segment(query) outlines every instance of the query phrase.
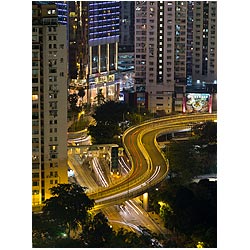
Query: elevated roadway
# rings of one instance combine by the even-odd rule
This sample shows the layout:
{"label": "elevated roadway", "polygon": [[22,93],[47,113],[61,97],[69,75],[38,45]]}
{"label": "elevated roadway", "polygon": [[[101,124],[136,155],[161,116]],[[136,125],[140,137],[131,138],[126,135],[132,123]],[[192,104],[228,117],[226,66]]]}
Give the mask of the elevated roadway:
{"label": "elevated roadway", "polygon": [[122,139],[126,153],[130,159],[131,165],[131,172],[124,178],[123,178],[117,183],[111,186],[103,188],[99,188],[87,194],[89,197],[95,200],[95,209],[100,209],[110,205],[117,204],[142,194],[150,188],[155,186],[161,182],[167,175],[169,167],[168,161],[164,159],[160,149],[156,141],[157,136],[163,133],[174,132],[189,128],[195,123],[209,121],[213,121],[217,119],[217,114],[180,114],[152,120],[130,128],[125,131]]}

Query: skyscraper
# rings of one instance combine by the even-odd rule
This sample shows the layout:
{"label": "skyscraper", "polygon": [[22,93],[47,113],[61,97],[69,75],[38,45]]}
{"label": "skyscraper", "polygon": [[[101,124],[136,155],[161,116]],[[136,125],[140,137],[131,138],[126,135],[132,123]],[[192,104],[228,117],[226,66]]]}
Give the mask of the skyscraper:
{"label": "skyscraper", "polygon": [[164,111],[169,114],[172,110],[172,100],[174,89],[174,58],[175,52],[174,48],[175,32],[175,6],[174,2],[162,1],[137,1],[135,8],[135,90],[137,93],[137,105],[140,107],[145,107],[154,112]]}
{"label": "skyscraper", "polygon": [[216,1],[201,1],[136,1],[135,6],[135,89],[137,97],[137,106],[147,108],[152,112],[161,112],[168,113],[182,110],[182,98],[185,92],[186,85],[212,83],[216,83],[217,78],[216,41]]}
{"label": "skyscraper", "polygon": [[135,2],[133,1],[121,1],[121,7],[120,26],[120,31],[119,48],[119,52],[134,52],[134,10]]}
{"label": "skyscraper", "polygon": [[111,100],[118,100],[119,92],[119,86],[115,83],[117,70],[118,70],[118,50],[119,34],[120,12],[120,1],[90,1],[89,4],[88,18],[89,32],[88,40],[89,48],[89,77],[88,81],[89,87],[89,97],[91,104],[101,88],[104,98]]}
{"label": "skyscraper", "polygon": [[192,68],[192,82],[195,84],[204,82],[205,83],[214,83],[217,79],[217,17],[217,1],[198,1],[194,2],[193,15],[193,45]]}
{"label": "skyscraper", "polygon": [[[118,46],[120,30],[120,1],[78,1],[69,4],[70,9],[69,13],[70,17],[70,47],[75,48],[76,53],[71,54],[70,50],[70,57],[72,60],[74,73],[76,69],[73,64],[75,63],[80,70],[77,74],[77,78],[84,79],[86,91],[85,99],[88,103],[93,104],[95,103],[95,98],[101,89],[102,93],[107,100],[118,100],[119,94],[119,89],[118,82],[116,82],[118,66]],[[76,76],[75,72],[72,76]]]}
{"label": "skyscraper", "polygon": [[68,69],[67,42],[67,5],[63,2],[32,2],[32,203],[33,207],[38,206],[45,200],[50,197],[50,188],[59,183],[68,183],[67,168],[67,73]]}
{"label": "skyscraper", "polygon": [[88,1],[68,1],[69,15],[69,20],[68,24],[69,34],[69,79],[82,79],[86,80],[87,76],[88,58]]}

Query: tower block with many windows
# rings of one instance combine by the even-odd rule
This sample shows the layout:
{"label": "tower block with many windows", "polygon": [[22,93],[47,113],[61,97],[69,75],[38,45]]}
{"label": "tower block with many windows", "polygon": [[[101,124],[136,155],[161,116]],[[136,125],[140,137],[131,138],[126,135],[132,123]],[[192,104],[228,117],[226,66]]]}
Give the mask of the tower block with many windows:
{"label": "tower block with many windows", "polygon": [[32,5],[32,204],[33,208],[42,204],[46,199],[50,198],[50,193],[49,189],[59,183],[68,183],[67,166],[67,62],[67,29],[66,25],[67,21],[67,5],[62,2],[33,2]]}

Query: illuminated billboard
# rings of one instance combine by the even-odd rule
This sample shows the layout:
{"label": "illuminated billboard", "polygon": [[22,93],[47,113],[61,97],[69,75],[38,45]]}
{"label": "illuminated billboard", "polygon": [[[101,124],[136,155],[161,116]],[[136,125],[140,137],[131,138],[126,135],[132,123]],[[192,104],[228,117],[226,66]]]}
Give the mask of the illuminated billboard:
{"label": "illuminated billboard", "polygon": [[183,101],[183,112],[192,113],[203,112],[207,112],[211,113],[212,111],[212,97],[210,94],[202,93],[187,93]]}

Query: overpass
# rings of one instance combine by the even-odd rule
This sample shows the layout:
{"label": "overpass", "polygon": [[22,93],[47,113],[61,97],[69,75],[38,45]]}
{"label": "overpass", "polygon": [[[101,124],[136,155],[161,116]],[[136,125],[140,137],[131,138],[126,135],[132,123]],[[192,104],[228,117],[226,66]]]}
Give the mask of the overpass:
{"label": "overpass", "polygon": [[168,160],[165,160],[158,145],[156,140],[157,136],[165,132],[169,132],[169,133],[189,128],[195,123],[217,120],[217,114],[210,114],[185,114],[169,116],[148,121],[136,126],[131,127],[125,131],[122,139],[126,153],[130,159],[131,165],[131,170],[129,174],[113,185],[108,187],[101,187],[88,194],[89,197],[95,200],[95,209],[100,209],[106,206],[120,203],[124,201],[138,196],[146,192],[150,188],[154,187],[162,181],[167,175],[169,167]]}

